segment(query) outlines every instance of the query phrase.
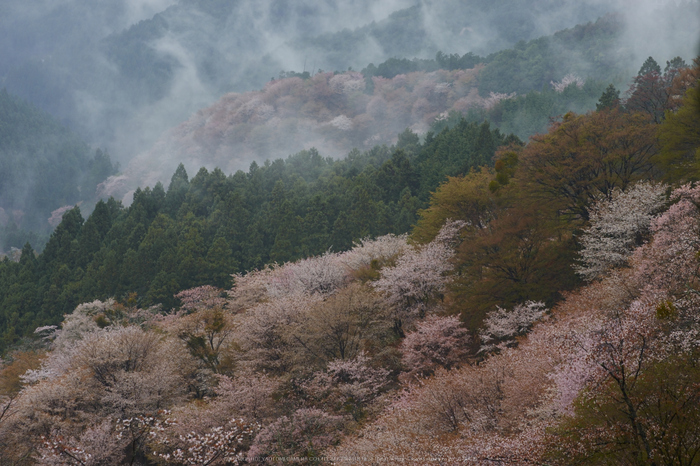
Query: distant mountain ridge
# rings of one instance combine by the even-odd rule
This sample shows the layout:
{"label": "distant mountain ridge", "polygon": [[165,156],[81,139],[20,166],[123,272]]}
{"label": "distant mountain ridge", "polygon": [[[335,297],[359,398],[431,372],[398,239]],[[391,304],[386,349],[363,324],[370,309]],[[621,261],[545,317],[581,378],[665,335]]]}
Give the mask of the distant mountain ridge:
{"label": "distant mountain ridge", "polygon": [[[198,111],[187,121],[166,132],[153,147],[133,159],[122,177],[105,184],[103,195],[112,195],[129,203],[128,191],[165,180],[180,161],[192,172],[203,166],[210,168],[218,167],[227,172],[244,169],[253,161],[260,163],[267,159],[283,158],[304,149],[315,147],[323,156],[342,157],[354,148],[369,149],[375,145],[394,144],[397,134],[407,128],[422,135],[451,115],[473,114],[472,120],[480,122],[493,117],[482,112],[491,110],[503,99],[516,95],[506,89],[518,90],[518,94],[546,90],[550,99],[562,102],[552,107],[539,109],[533,124],[514,130],[522,138],[546,130],[550,118],[571,110],[579,112],[593,109],[609,80],[627,82],[626,69],[637,65],[621,59],[614,42],[621,35],[623,27],[619,17],[612,16],[522,44],[486,57],[471,55],[458,59],[438,54],[438,60],[390,60],[384,64],[358,72],[289,73],[291,77],[271,80],[262,90],[227,94],[212,105]],[[576,72],[580,83],[561,96],[553,90],[553,84]],[[593,78],[588,86],[583,86],[585,78]],[[383,76],[381,71],[390,68],[391,72]],[[572,61],[571,56],[582,57]]]}
{"label": "distant mountain ridge", "polygon": [[[345,70],[350,66],[358,68],[393,57],[433,56],[437,50],[487,53],[596,18],[613,8],[609,3],[538,0],[524,10],[511,0],[492,2],[440,2],[403,0],[334,2],[301,1],[288,4],[273,1],[247,2],[188,0],[153,0],[136,13],[131,3],[67,0],[58,4],[47,2],[29,5],[12,1],[4,7],[5,20],[0,19],[1,52],[9,59],[0,68],[0,79],[9,90],[67,122],[89,142],[105,146],[123,161],[152,144],[162,132],[187,118],[194,111],[213,102],[225,93],[258,89],[282,70]],[[545,10],[552,21],[543,21]]]}

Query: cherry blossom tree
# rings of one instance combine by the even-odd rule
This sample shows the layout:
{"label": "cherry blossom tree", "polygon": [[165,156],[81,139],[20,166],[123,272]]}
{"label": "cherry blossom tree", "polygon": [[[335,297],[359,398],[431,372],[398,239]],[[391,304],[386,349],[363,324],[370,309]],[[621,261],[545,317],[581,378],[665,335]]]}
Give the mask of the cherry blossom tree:
{"label": "cherry blossom tree", "polygon": [[698,274],[698,264],[695,254],[700,247],[700,186],[685,185],[675,190],[671,194],[670,199],[673,203],[665,213],[657,218],[651,225],[653,240],[648,247],[638,249],[635,253],[633,259],[635,266],[638,283],[672,291],[686,288],[688,283],[697,280]]}
{"label": "cherry blossom tree", "polygon": [[615,461],[666,464],[673,461],[682,464],[700,453],[700,442],[696,442],[698,418],[696,385],[700,375],[695,363],[700,345],[697,312],[697,261],[699,220],[697,204],[698,190],[685,185],[670,195],[675,204],[652,222],[651,230],[653,234],[651,241],[636,250],[631,261],[632,269],[626,278],[638,288],[638,296],[626,305],[618,306],[603,314],[596,324],[586,329],[579,326],[567,340],[574,344],[568,362],[562,365],[555,375],[561,396],[570,403],[575,398],[572,417],[563,422],[559,431],[560,443],[552,447],[554,458],[563,463],[565,458],[589,459],[608,457]]}
{"label": "cherry blossom tree", "polygon": [[44,465],[75,465],[84,466],[115,465],[124,464],[127,459],[124,453],[129,445],[127,439],[119,435],[115,430],[115,426],[113,420],[107,420],[88,428],[77,438],[66,438],[60,435],[41,436],[41,444],[38,449],[38,463]]}
{"label": "cherry blossom tree", "polygon": [[572,85],[576,85],[580,89],[585,84],[583,79],[573,74],[568,74],[559,82],[549,81],[556,93],[561,93],[568,87]]}
{"label": "cherry blossom tree", "polygon": [[385,390],[390,383],[390,371],[384,368],[372,366],[370,359],[365,353],[361,353],[351,360],[336,360],[329,363],[326,371],[319,371],[313,374],[311,379],[302,384],[302,388],[308,398],[314,401],[314,404],[339,413],[350,413],[355,421],[359,421],[365,414],[365,408]]}
{"label": "cherry blossom tree", "polygon": [[457,244],[459,231],[466,225],[464,221],[447,221],[433,241],[424,246],[410,250],[398,258],[395,266],[383,268],[380,279],[373,283],[374,287],[385,295],[388,303],[394,310],[394,328],[397,335],[404,336],[403,325],[418,317],[422,317],[440,302],[448,280],[447,274],[452,268],[450,261],[454,254],[454,248]]}
{"label": "cherry blossom tree", "polygon": [[175,297],[180,300],[182,304],[181,308],[187,312],[192,312],[204,308],[206,309],[221,308],[225,307],[226,301],[222,294],[222,290],[209,285],[202,286],[182,291],[176,294]]}
{"label": "cherry blossom tree", "polygon": [[299,461],[319,461],[312,458],[319,458],[324,450],[338,441],[341,433],[340,429],[345,419],[341,416],[335,416],[318,409],[308,408],[302,408],[294,412],[291,417],[283,416],[273,423],[265,427],[257,436],[248,453],[247,459],[251,462],[265,463],[265,457],[290,458],[299,458]]}
{"label": "cherry blossom tree", "polygon": [[[132,325],[125,327],[107,327],[82,334],[79,340],[67,340],[54,348],[38,370],[30,371],[23,379],[25,385],[17,398],[6,426],[2,426],[19,448],[36,448],[40,446],[47,455],[59,463],[70,455],[86,464],[99,458],[122,457],[124,443],[116,441],[107,434],[108,428],[104,423],[118,418],[149,415],[164,407],[182,402],[186,398],[191,373],[195,371],[193,362],[182,346],[173,339]],[[43,436],[45,441],[40,445],[35,445]],[[70,334],[64,332],[57,339]]]}
{"label": "cherry blossom tree", "polygon": [[[162,412],[159,417],[143,420],[152,423],[148,430],[148,446],[151,452],[149,456],[158,464],[171,465],[227,465],[244,463],[244,453],[249,447],[252,440],[260,429],[259,424],[247,422],[242,419],[229,419],[223,425],[213,426],[208,426],[206,421],[202,419],[202,411],[195,409],[195,414],[183,412],[177,413],[166,411]],[[183,416],[181,420],[177,415]]]}
{"label": "cherry blossom tree", "polygon": [[384,262],[394,259],[405,252],[408,248],[407,239],[407,235],[397,235],[389,234],[374,239],[366,238],[357,242],[352,249],[341,254],[342,262],[353,271],[363,267],[369,266],[373,260]]}
{"label": "cherry blossom tree", "polygon": [[580,265],[575,266],[576,272],[584,278],[590,281],[603,275],[613,268],[625,266],[634,249],[649,239],[652,220],[666,205],[666,186],[643,181],[635,184],[624,192],[618,189],[612,191],[610,198],[600,197],[589,209],[589,225],[582,233],[579,240],[582,246],[579,256]]}
{"label": "cherry blossom tree", "polygon": [[312,303],[299,314],[294,324],[288,326],[289,336],[297,345],[299,354],[308,362],[324,365],[334,359],[347,360],[352,359],[373,342],[379,343],[387,338],[390,322],[384,302],[370,287],[357,284],[353,284],[320,301]]}
{"label": "cherry blossom tree", "polygon": [[503,93],[490,92],[488,97],[483,99],[482,105],[485,109],[489,110],[496,106],[500,102],[503,100],[510,99],[514,98],[517,94],[514,92],[509,94]]}
{"label": "cherry blossom tree", "polygon": [[252,420],[259,423],[270,420],[276,412],[273,396],[280,386],[280,381],[263,373],[242,370],[237,372],[235,377],[219,376],[218,384],[215,389],[216,397],[211,404],[210,414],[215,417],[224,416],[236,416]]}
{"label": "cherry blossom tree", "polygon": [[510,311],[497,306],[496,310],[489,313],[484,321],[484,327],[479,335],[482,342],[482,345],[479,351],[483,353],[492,351],[497,348],[496,344],[524,334],[531,329],[532,325],[546,315],[548,310],[542,302],[527,301],[526,303],[517,305]]}
{"label": "cherry blossom tree", "polygon": [[464,363],[469,351],[471,340],[466,329],[461,326],[459,320],[456,316],[443,317],[437,316],[428,316],[425,320],[417,323],[415,331],[409,332],[401,343],[402,362],[408,372],[403,376],[408,380],[416,376],[423,376],[432,374],[439,367],[449,369]]}
{"label": "cherry blossom tree", "polygon": [[282,265],[276,264],[262,270],[250,272],[244,275],[239,274],[234,276],[235,285],[230,294],[233,299],[232,306],[236,309],[242,306],[236,302],[242,300],[244,306],[249,306],[253,303],[267,299],[281,298],[292,295],[318,294],[322,295],[330,293],[343,286],[348,282],[348,269],[340,255],[329,252],[323,255],[300,260],[296,262]]}
{"label": "cherry blossom tree", "polygon": [[315,303],[321,301],[322,297],[318,295],[307,295],[293,294],[288,296],[257,305],[238,318],[234,334],[234,338],[242,350],[239,357],[241,365],[257,371],[266,371],[274,375],[280,375],[288,372],[297,367],[308,367],[308,358],[301,358],[303,353],[299,354],[300,345],[298,341],[289,330],[296,327],[304,310]]}

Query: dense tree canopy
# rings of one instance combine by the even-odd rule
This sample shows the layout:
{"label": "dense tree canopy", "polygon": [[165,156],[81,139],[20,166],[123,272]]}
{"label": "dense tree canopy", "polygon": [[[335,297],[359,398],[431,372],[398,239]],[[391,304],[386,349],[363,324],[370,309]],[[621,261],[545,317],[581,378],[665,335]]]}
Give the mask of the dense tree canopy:
{"label": "dense tree canopy", "polygon": [[173,295],[185,288],[208,284],[224,288],[231,284],[231,273],[253,270],[274,262],[282,263],[331,251],[345,251],[361,238],[407,232],[415,222],[417,209],[425,206],[430,192],[447,176],[456,176],[490,163],[496,148],[506,140],[498,130],[492,130],[488,124],[462,123],[431,136],[423,143],[410,130],[401,134],[395,148],[377,147],[364,153],[354,151],[341,161],[324,158],[314,149],[259,166],[253,163],[247,173],[240,171],[227,177],[221,170],[201,170],[191,179],[181,164],[173,175],[167,190],[162,185],[136,190],[132,204],[126,209],[112,199],[98,202],[92,214],[84,221],[79,208],[68,210],[36,262],[29,248],[19,264],[6,261],[0,264],[0,301],[4,302],[0,323],[7,344],[38,326],[54,322],[82,301],[134,294],[141,305],[164,304],[168,309],[176,304]]}
{"label": "dense tree canopy", "polygon": [[[191,178],[180,165],[168,185],[136,190],[131,207],[101,200],[86,221],[77,207],[67,211],[40,256],[27,243],[18,262],[0,263],[1,320],[6,353],[0,361],[0,459],[14,463],[65,463],[223,464],[285,454],[313,462],[323,453],[337,458],[428,457],[449,463],[457,456],[478,463],[693,464],[698,453],[698,401],[700,188],[691,182],[697,171],[695,125],[696,79],[681,102],[669,106],[660,125],[648,113],[613,104],[582,115],[569,113],[527,144],[482,124],[463,121],[421,139],[407,129],[394,144],[333,161],[312,150],[232,174],[202,169]],[[18,340],[40,324],[33,339]],[[685,172],[669,169],[679,159]],[[692,73],[678,72],[685,84]]]}
{"label": "dense tree canopy", "polygon": [[96,199],[96,186],[117,171],[107,153],[98,149],[93,153],[85,142],[51,116],[8,92],[3,88],[0,92],[0,251],[7,251],[11,247],[20,248],[28,239],[32,239],[38,247],[43,246],[40,239],[50,231],[49,219],[53,211],[67,205],[74,205],[81,200],[93,204]]}

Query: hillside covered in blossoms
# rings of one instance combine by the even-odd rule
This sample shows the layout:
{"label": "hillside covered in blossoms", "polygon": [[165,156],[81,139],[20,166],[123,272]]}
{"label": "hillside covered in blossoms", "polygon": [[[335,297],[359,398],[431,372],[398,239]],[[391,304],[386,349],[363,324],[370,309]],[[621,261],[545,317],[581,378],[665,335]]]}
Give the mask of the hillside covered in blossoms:
{"label": "hillside covered in blossoms", "polygon": [[1,0],[0,5],[0,466],[206,465],[700,465],[700,0],[294,0]]}
{"label": "hillside covered in blossoms", "polygon": [[[613,84],[602,90],[592,112],[567,113],[527,141],[466,119],[422,138],[410,130],[399,133],[394,146],[353,152],[339,162],[310,151],[230,175],[203,169],[190,179],[182,165],[167,186],[138,189],[129,208],[111,198],[83,220],[79,207],[66,212],[41,255],[27,245],[18,261],[0,263],[4,355],[0,375],[0,455],[6,464],[429,464],[697,464],[700,447],[700,313],[698,273],[700,266],[700,61],[668,60],[664,69],[650,56],[623,95]],[[280,80],[245,102],[236,96],[209,110],[214,121],[241,118],[248,103],[251,114],[266,119],[264,98],[281,86],[291,102],[305,86],[319,85],[348,101],[368,81],[349,73]],[[372,79],[374,86],[389,93],[400,80],[452,79],[444,94],[456,102],[468,97],[469,72],[440,71]],[[366,138],[348,115],[323,131],[347,131],[349,137]],[[574,79],[562,91],[579,86]]]}

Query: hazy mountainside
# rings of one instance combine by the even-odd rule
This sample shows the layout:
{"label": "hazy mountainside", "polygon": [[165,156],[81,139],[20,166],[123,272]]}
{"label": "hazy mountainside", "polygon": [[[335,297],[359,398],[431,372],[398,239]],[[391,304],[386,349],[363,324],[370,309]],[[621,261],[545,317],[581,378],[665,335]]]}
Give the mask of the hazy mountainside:
{"label": "hazy mountainside", "polygon": [[[485,58],[470,53],[463,55],[437,53],[435,59],[392,59],[363,69],[361,73],[350,71],[342,73],[288,73],[296,76],[271,80],[262,90],[224,96],[217,103],[194,114],[189,120],[165,134],[152,149],[134,158],[121,176],[105,187],[104,194],[120,198],[137,187],[165,180],[181,160],[190,172],[201,166],[222,168],[226,172],[244,168],[253,160],[259,163],[270,157],[281,157],[314,146],[325,156],[341,157],[354,148],[367,149],[379,144],[393,144],[397,133],[408,127],[421,135],[451,116],[455,123],[464,114],[479,122],[493,114],[497,120],[524,139],[537,132],[545,131],[551,118],[571,110],[581,112],[592,109],[609,80],[620,81],[629,65],[619,59],[619,51],[614,45],[622,34],[623,25],[618,17],[607,17],[595,22],[532,41]],[[522,110],[507,118],[496,108],[503,99],[515,96],[500,91],[508,88],[517,89],[518,93],[536,91]],[[580,73],[574,81],[561,83],[574,73]],[[590,57],[572,60],[571,56]],[[528,104],[539,97],[540,103]]]}
{"label": "hazy mountainside", "polygon": [[[165,181],[181,161],[191,173],[204,166],[229,172],[315,146],[323,156],[342,157],[355,147],[365,151],[376,144],[393,144],[397,133],[408,127],[419,133],[457,123],[463,114],[476,123],[486,119],[524,139],[547,128],[550,119],[569,111],[589,111],[608,82],[624,85],[647,35],[639,35],[653,9],[655,37],[664,38],[661,57],[673,48],[682,55],[692,42],[689,31],[695,31],[697,2],[666,5],[657,11],[647,4],[527,42],[484,56],[470,52],[463,55],[437,53],[435,58],[393,58],[364,67],[361,73],[284,73],[274,81],[266,81],[270,70],[310,61],[305,47],[324,47],[339,60],[346,44],[355,43],[344,35],[376,41],[378,47],[349,47],[384,57],[401,44],[409,47],[402,53],[424,55],[443,43],[453,49],[467,39],[473,49],[486,52],[492,49],[478,41],[488,28],[490,38],[528,37],[604,11],[598,3],[552,5],[548,2],[536,2],[516,20],[509,2],[494,4],[424,2],[406,8],[402,2],[296,3],[292,7],[271,1],[253,4],[243,2],[155,1],[146,4],[103,2],[92,4],[87,19],[80,14],[89,8],[78,0],[27,6],[13,1],[4,5],[6,59],[2,65],[2,81],[10,88],[56,114],[96,146],[113,147],[118,154],[136,155],[123,174],[102,186],[99,195],[123,198],[138,187]],[[193,113],[231,88],[257,86],[267,82],[261,90],[240,94],[227,94],[214,105]],[[30,163],[18,178],[42,178]],[[46,216],[46,209],[27,215],[43,219],[26,225],[34,231]],[[62,205],[91,199],[91,187]],[[423,37],[424,50],[410,51],[412,37]],[[465,25],[458,33],[455,25],[477,21],[483,31]],[[548,8],[548,22],[539,14]],[[496,34],[503,27],[512,35]],[[337,33],[338,24],[350,28]],[[640,40],[628,40],[633,31]],[[308,68],[324,65],[311,61]],[[189,121],[175,126],[190,114]],[[53,195],[52,200],[70,198]],[[373,18],[385,18],[367,25]]]}
{"label": "hazy mountainside", "polygon": [[52,212],[61,207],[84,201],[89,204],[96,202],[96,186],[116,171],[108,155],[100,150],[94,152],[76,135],[46,113],[1,89],[0,94],[0,251],[6,251],[11,247],[21,248],[26,240],[31,239],[39,247],[43,246],[44,238],[26,236],[28,231],[47,237],[51,230],[60,220],[60,215],[52,225],[50,219]]}
{"label": "hazy mountainside", "polygon": [[183,161],[189,171],[201,166],[220,167],[226,172],[247,168],[251,160],[261,163],[271,157],[278,158],[314,146],[323,156],[342,157],[354,148],[366,150],[375,146],[394,142],[397,134],[408,127],[419,133],[424,133],[435,118],[455,105],[467,106],[469,102],[481,100],[476,93],[475,82],[477,70],[459,70],[450,72],[418,73],[399,76],[392,79],[374,78],[368,81],[358,72],[349,72],[341,74],[321,73],[307,79],[295,77],[271,81],[260,91],[227,95],[214,105],[199,111],[187,121],[169,132],[150,150],[133,159],[121,177],[113,179],[113,186],[105,184],[105,194],[121,198],[126,190],[166,179],[176,161]]}
{"label": "hazy mountainside", "polygon": [[[161,183],[134,192],[134,201],[127,209],[113,199],[100,203],[85,221],[78,208],[68,210],[38,259],[29,244],[23,249],[19,263],[4,261],[0,266],[0,326],[6,346],[14,343],[39,325],[54,322],[82,301],[115,297],[144,305],[174,306],[173,294],[182,289],[205,284],[226,287],[231,272],[246,272],[274,262],[285,262],[332,250],[346,250],[362,237],[406,233],[416,222],[418,211],[430,204],[412,234],[420,241],[430,241],[448,218],[459,217],[478,232],[458,252],[460,275],[454,282],[455,309],[472,328],[478,326],[487,311],[497,305],[511,306],[529,299],[555,303],[560,293],[577,283],[570,263],[577,246],[573,232],[592,215],[587,211],[593,201],[646,177],[687,176],[695,169],[678,170],[677,163],[688,163],[685,145],[687,122],[667,126],[666,146],[680,146],[680,152],[659,155],[655,128],[671,112],[679,111],[681,99],[698,74],[679,59],[662,74],[660,66],[648,58],[634,81],[634,90],[622,108],[618,90],[611,86],[600,96],[596,112],[578,116],[569,112],[544,135],[535,136],[523,150],[521,141],[491,128],[488,122],[478,124],[461,119],[454,127],[427,133],[424,142],[409,129],[399,134],[395,147],[377,146],[363,153],[354,149],[343,159],[324,158],[315,150],[306,151],[226,176],[220,169],[200,169],[191,180],[182,164],[171,178],[167,191]],[[562,96],[579,88],[573,84],[562,91]],[[516,175],[525,185],[510,182]]]}
{"label": "hazy mountainside", "polygon": [[526,6],[514,0],[500,0],[489,2],[451,0],[447,1],[423,1],[412,7],[393,13],[386,19],[355,29],[292,40],[289,45],[296,52],[305,54],[323,69],[342,70],[349,66],[360,67],[369,62],[380,62],[389,57],[432,57],[438,50],[469,52],[484,55],[508,48],[522,40],[527,41],[581,23],[591,21],[614,10],[615,6],[605,2],[586,2],[541,0],[528,2]]}
{"label": "hazy mountainside", "polygon": [[[203,169],[191,180],[180,166],[167,187],[139,190],[128,209],[113,200],[101,203],[84,223],[78,209],[68,211],[39,258],[26,246],[19,263],[0,262],[1,311],[8,344],[42,319],[62,323],[42,326],[0,359],[0,460],[10,464],[268,464],[271,457],[312,463],[393,464],[424,458],[443,464],[694,464],[700,452],[700,298],[700,56],[691,68],[676,59],[664,70],[652,59],[645,60],[624,102],[613,85],[607,88],[591,113],[567,115],[525,145],[488,127],[465,122],[421,140],[407,130],[393,149],[376,149],[335,161],[310,151],[229,176]],[[308,254],[336,234],[347,248],[233,275],[234,255],[248,261],[275,237],[269,258]],[[380,234],[390,220],[413,224],[410,210],[429,198],[408,235],[390,234],[349,243],[358,234]],[[108,297],[70,307],[102,286]],[[204,282],[213,283],[178,292],[178,287]],[[331,228],[333,208],[341,207]]]}
{"label": "hazy mountainside", "polygon": [[[64,0],[60,2],[31,3],[12,1],[3,6],[3,55],[8,57],[0,69],[1,81],[10,90],[70,124],[90,143],[105,146],[122,162],[151,145],[163,131],[186,119],[190,114],[228,92],[258,89],[282,70],[345,70],[350,66],[359,69],[371,62],[378,63],[392,57],[431,57],[438,50],[484,54],[594,19],[616,8],[626,10],[623,4],[597,1],[577,2],[530,1],[525,8],[513,1],[483,2],[416,2],[399,0],[338,2],[248,2],[185,0],[180,1],[154,0],[149,2]],[[678,36],[683,24],[674,24],[673,33]]]}
{"label": "hazy mountainside", "polygon": [[275,62],[271,74],[262,56],[280,46],[287,38],[314,31],[318,33],[333,31],[342,20],[344,27],[356,27],[405,6],[402,0],[337,2],[249,2],[237,1],[153,0],[146,2],[64,0],[60,2],[31,3],[12,1],[3,6],[2,31],[7,60],[3,62],[0,77],[9,90],[68,122],[91,142],[108,144],[111,152],[126,159],[135,151],[149,145],[161,132],[183,120],[197,109],[212,102],[224,92],[237,89],[231,86],[258,87],[283,68],[300,67],[304,62],[295,59],[293,63]]}

